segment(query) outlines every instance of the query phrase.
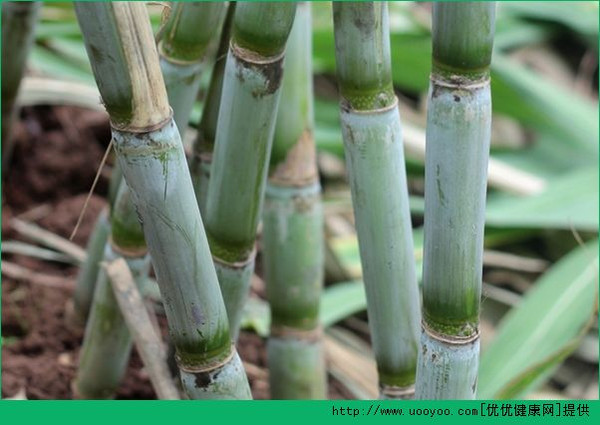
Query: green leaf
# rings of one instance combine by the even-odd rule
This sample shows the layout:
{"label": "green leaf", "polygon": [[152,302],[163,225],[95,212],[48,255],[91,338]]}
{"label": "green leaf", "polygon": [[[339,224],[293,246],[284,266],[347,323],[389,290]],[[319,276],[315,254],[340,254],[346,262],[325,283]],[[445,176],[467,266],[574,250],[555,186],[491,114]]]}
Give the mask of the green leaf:
{"label": "green leaf", "polygon": [[594,231],[598,229],[599,203],[598,190],[598,166],[592,166],[549,181],[545,191],[538,195],[524,198],[520,198],[504,194],[498,194],[489,197],[486,214],[486,225],[498,227],[531,228],[545,228],[589,230]]}
{"label": "green leaf", "polygon": [[543,6],[535,2],[502,2],[499,6],[504,13],[523,18],[547,21],[564,25],[580,35],[589,42],[591,47],[597,46],[598,38],[598,2],[582,1],[575,2],[570,1],[568,2],[552,2],[544,3]]}
{"label": "green leaf", "polygon": [[549,80],[545,77],[526,68],[498,53],[493,56],[492,63],[492,95],[494,112],[500,112],[513,117],[527,125],[533,126],[541,130],[550,130],[558,137],[562,139],[573,149],[581,150],[597,157],[598,151],[599,130],[598,125],[598,105],[583,98]]}
{"label": "green leaf", "polygon": [[521,46],[541,43],[551,38],[552,32],[550,27],[537,24],[533,24],[520,19],[516,19],[512,17],[502,17],[498,15],[496,22],[496,30],[494,38],[494,49],[503,51],[513,49]]}
{"label": "green leaf", "polygon": [[64,37],[68,37],[79,38],[81,44],[83,45],[81,38],[81,31],[76,21],[68,22],[53,22],[55,21],[45,22],[43,21],[38,23],[35,33],[36,39],[42,39]]}
{"label": "green leaf", "polygon": [[350,281],[352,282],[341,283],[330,286],[324,292],[321,298],[320,312],[321,322],[324,327],[328,327],[345,318],[351,315],[366,309],[366,299],[363,281]]}
{"label": "green leaf", "polygon": [[478,396],[483,399],[506,398],[521,398],[543,380],[570,353],[575,349],[585,332],[586,326],[597,309],[598,239],[573,251],[558,262],[543,275],[526,295],[520,305],[509,312],[500,323],[497,334],[482,356],[480,366]]}
{"label": "green leaf", "polygon": [[91,73],[86,71],[74,63],[63,58],[43,47],[34,45],[30,54],[29,61],[32,67],[47,76],[51,76],[61,79],[72,79],[78,81],[95,85],[94,79]]}
{"label": "green leaf", "polygon": [[493,157],[498,159],[514,167],[545,179],[550,180],[558,176],[567,174],[575,170],[596,166],[598,162],[598,157],[590,154],[582,149],[575,149],[566,141],[546,131],[542,131],[529,147],[512,151],[494,152]]}

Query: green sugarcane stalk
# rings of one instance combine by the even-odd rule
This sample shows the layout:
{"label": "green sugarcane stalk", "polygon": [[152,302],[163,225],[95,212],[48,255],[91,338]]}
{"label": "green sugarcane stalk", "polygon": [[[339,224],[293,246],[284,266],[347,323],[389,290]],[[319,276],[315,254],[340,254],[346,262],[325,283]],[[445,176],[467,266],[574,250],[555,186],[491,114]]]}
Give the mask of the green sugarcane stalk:
{"label": "green sugarcane stalk", "polygon": [[99,214],[87,244],[86,249],[87,257],[82,265],[77,278],[73,299],[68,301],[67,306],[67,323],[76,327],[85,325],[93,300],[96,282],[97,282],[100,268],[100,263],[104,256],[106,243],[110,234],[109,209],[105,209]]}
{"label": "green sugarcane stalk", "polygon": [[181,140],[171,113],[147,11],[144,5],[136,2],[82,3],[75,4],[86,47],[103,101],[109,114],[117,157],[141,222],[163,300],[171,337],[176,349],[176,356],[184,391],[189,398],[251,398],[249,385],[239,357],[231,342],[228,319],[196,200]]}
{"label": "green sugarcane stalk", "polygon": [[427,138],[425,172],[424,248],[423,271],[423,318],[417,377],[416,397],[420,399],[471,399],[475,397],[479,354],[479,323],[486,186],[491,127],[491,102],[489,68],[491,60],[494,28],[495,2],[460,3],[435,3],[433,7],[433,62],[428,100]]}
{"label": "green sugarcane stalk", "polygon": [[208,190],[206,209],[206,230],[226,307],[232,334],[236,338],[254,267],[257,225],[260,217],[279,98],[285,45],[292,26],[296,7],[295,3],[244,2],[237,4],[233,23],[232,38],[226,64],[219,114],[212,170]]}
{"label": "green sugarcane stalk", "polygon": [[380,396],[384,398],[411,398],[414,390],[420,318],[419,297],[414,261],[412,232],[398,102],[392,86],[387,4],[376,2],[334,3],[334,21],[338,83],[341,94],[341,114],[342,130],[366,292],[370,331],[379,374]]}
{"label": "green sugarcane stalk", "polygon": [[224,3],[220,2],[172,2],[169,18],[163,31],[163,36],[158,45],[161,67],[168,94],[169,102],[173,110],[175,121],[182,139],[187,129],[189,117],[199,90],[201,74],[206,65],[206,58],[210,50],[209,47],[217,32]]}
{"label": "green sugarcane stalk", "polygon": [[2,89],[1,106],[2,131],[1,135],[2,145],[2,167],[5,171],[8,167],[15,143],[11,140],[11,126],[15,113],[15,103],[28,55],[34,40],[34,35],[38,12],[42,4],[41,2],[2,2],[2,69],[1,73]]}
{"label": "green sugarcane stalk", "polygon": [[91,307],[100,268],[100,263],[103,259],[105,248],[110,232],[110,225],[109,216],[117,197],[118,192],[122,184],[122,174],[119,166],[116,163],[112,171],[109,186],[109,191],[108,195],[109,207],[101,212],[98,217],[88,241],[86,248],[87,255],[84,262],[81,266],[78,276],[73,296],[73,299],[68,300],[66,307],[66,321],[69,326],[80,327],[85,326],[89,312]]}
{"label": "green sugarcane stalk", "polygon": [[203,108],[201,120],[199,124],[197,136],[193,148],[193,156],[190,162],[190,170],[201,215],[205,216],[206,201],[213,153],[217,130],[218,118],[226,61],[230,43],[232,26],[236,3],[232,1],[228,7],[223,27],[209,86]]}
{"label": "green sugarcane stalk", "polygon": [[[92,305],[87,323],[76,377],[73,386],[74,398],[93,399],[104,399],[113,398],[126,370],[133,343],[124,318],[120,310],[110,282],[104,269],[99,271],[94,293]],[[119,258],[125,259],[139,288],[143,288],[144,283],[147,279],[150,266],[150,262],[142,230],[138,221],[127,186],[122,184],[111,216],[110,237],[104,248],[104,261],[109,262]]]}
{"label": "green sugarcane stalk", "polygon": [[319,306],[324,274],[323,211],[313,135],[314,124],[313,111],[311,4],[302,2],[298,5],[286,52],[285,67],[271,157],[271,175],[267,183],[263,216],[263,254],[267,293],[271,314],[271,329],[267,347],[271,399],[324,399],[326,395],[326,374],[319,314]]}

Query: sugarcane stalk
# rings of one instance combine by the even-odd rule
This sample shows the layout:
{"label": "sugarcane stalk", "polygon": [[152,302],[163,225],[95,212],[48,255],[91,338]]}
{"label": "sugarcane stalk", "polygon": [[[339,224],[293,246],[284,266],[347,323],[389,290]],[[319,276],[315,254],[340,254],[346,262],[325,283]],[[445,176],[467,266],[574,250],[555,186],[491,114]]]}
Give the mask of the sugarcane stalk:
{"label": "sugarcane stalk", "polygon": [[433,7],[433,61],[428,99],[427,138],[426,149],[423,281],[423,318],[417,377],[416,397],[420,399],[473,399],[476,393],[479,347],[479,325],[486,186],[491,127],[491,103],[489,69],[493,42],[495,7],[494,2],[456,3],[435,3]]}
{"label": "sugarcane stalk", "polygon": [[161,67],[168,94],[169,102],[173,110],[175,121],[182,139],[187,129],[189,117],[200,87],[200,81],[202,72],[206,66],[206,58],[209,54],[211,42],[217,32],[224,3],[220,2],[172,2],[170,13],[158,46]]}
{"label": "sugarcane stalk", "polygon": [[85,325],[92,303],[95,290],[95,285],[98,279],[100,264],[104,256],[105,248],[110,232],[110,226],[108,209],[102,210],[97,219],[86,247],[87,256],[79,272],[72,300],[67,303],[67,323],[76,327]]}
{"label": "sugarcane stalk", "polygon": [[[100,269],[95,287],[93,301],[86,327],[77,373],[73,386],[74,398],[93,399],[105,399],[113,397],[125,373],[132,348],[132,339],[124,318],[120,310],[108,276],[105,270]],[[110,262],[122,257],[126,262],[138,286],[142,288],[148,276],[150,262],[141,228],[139,223],[126,185],[122,184],[111,217],[110,238],[104,249],[104,262]]]}
{"label": "sugarcane stalk", "polygon": [[141,2],[81,3],[75,5],[94,75],[109,115],[118,160],[141,222],[161,293],[171,337],[176,349],[176,357],[185,394],[190,398],[251,398],[248,381],[235,348],[231,343],[228,320],[195,196],[181,140],[171,114],[147,11]]}
{"label": "sugarcane stalk", "polygon": [[112,170],[109,186],[109,191],[108,196],[109,206],[99,214],[87,244],[86,249],[87,256],[81,267],[78,275],[73,298],[67,301],[65,318],[68,325],[76,328],[85,326],[92,303],[95,289],[95,285],[98,279],[100,263],[103,259],[105,248],[110,232],[110,225],[109,216],[117,197],[118,192],[122,184],[122,175],[119,165],[115,164]]}
{"label": "sugarcane stalk", "polygon": [[279,98],[285,45],[292,26],[296,7],[294,3],[245,2],[237,4],[233,23],[232,38],[227,58],[218,119],[218,127],[206,205],[206,230],[226,307],[233,338],[237,336],[243,306],[247,297],[255,260],[255,242],[258,222],[260,217]]}
{"label": "sugarcane stalk", "polygon": [[298,5],[286,52],[285,67],[271,157],[271,174],[266,187],[263,217],[263,256],[267,294],[271,313],[271,329],[267,348],[271,399],[322,399],[326,397],[326,375],[321,327],[319,321],[319,306],[324,274],[323,211],[313,135],[314,124],[313,111],[311,4],[302,2]]}
{"label": "sugarcane stalk", "polygon": [[14,147],[14,139],[11,139],[11,126],[15,113],[15,103],[28,55],[34,40],[34,35],[38,12],[42,4],[41,2],[13,2],[2,2],[2,69],[1,73],[2,87],[2,105],[1,109],[2,129],[1,139],[2,143],[2,168],[6,171],[9,165]]}
{"label": "sugarcane stalk", "polygon": [[197,136],[193,146],[193,155],[190,162],[190,170],[201,215],[205,216],[205,210],[212,159],[217,130],[218,118],[226,61],[230,43],[232,26],[236,3],[230,2],[222,29],[220,41],[218,48],[209,86],[205,100],[200,123],[199,123]]}
{"label": "sugarcane stalk", "polygon": [[342,131],[366,293],[371,338],[378,368],[380,393],[381,398],[411,398],[414,390],[419,331],[420,307],[414,260],[412,231],[398,102],[392,86],[387,4],[376,2],[334,3],[334,23],[338,82],[341,95],[341,115]]}

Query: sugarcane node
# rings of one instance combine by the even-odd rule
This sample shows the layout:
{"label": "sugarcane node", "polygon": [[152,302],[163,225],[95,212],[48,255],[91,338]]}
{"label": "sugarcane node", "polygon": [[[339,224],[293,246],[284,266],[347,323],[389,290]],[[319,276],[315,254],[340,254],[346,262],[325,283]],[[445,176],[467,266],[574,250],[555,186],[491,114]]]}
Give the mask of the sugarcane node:
{"label": "sugarcane node", "polygon": [[277,164],[269,180],[270,184],[286,187],[301,187],[312,184],[318,181],[318,172],[316,164],[316,152],[313,134],[309,129],[305,129],[300,136],[298,140],[288,151],[284,159]]}
{"label": "sugarcane node", "polygon": [[165,51],[164,46],[165,41],[161,40],[158,45],[157,48],[160,58],[172,64],[182,66],[187,66],[201,63],[205,60],[202,55],[195,59],[187,60],[183,59],[179,59],[173,56],[171,56]]}
{"label": "sugarcane node", "polygon": [[455,335],[444,334],[434,330],[424,321],[421,322],[423,332],[436,341],[451,345],[466,345],[471,344],[477,341],[480,336],[479,329],[475,328],[474,332],[467,336]]}
{"label": "sugarcane node", "polygon": [[490,77],[489,73],[473,78],[464,75],[450,74],[443,74],[433,72],[430,74],[430,78],[433,88],[432,96],[437,98],[436,88],[443,87],[453,89],[474,90],[487,87],[490,83]]}
{"label": "sugarcane node", "polygon": [[127,259],[134,259],[144,257],[148,252],[147,246],[136,248],[132,248],[120,246],[113,241],[112,235],[109,235],[108,241],[112,249],[117,253]]}
{"label": "sugarcane node", "polygon": [[257,98],[274,94],[280,88],[283,76],[283,64],[285,51],[275,56],[263,56],[258,53],[239,46],[232,40],[230,43],[230,52],[236,60],[236,76],[241,82],[245,82],[244,69],[248,69],[261,74],[265,80],[265,85],[264,89],[253,91],[253,96]]}
{"label": "sugarcane node", "polygon": [[384,114],[397,107],[398,105],[398,99],[395,95],[391,104],[385,106],[380,108],[368,109],[355,109],[351,107],[351,102],[342,96],[340,102],[340,108],[343,113],[348,113],[368,116],[380,114]]}
{"label": "sugarcane node", "polygon": [[307,330],[303,329],[299,329],[281,325],[271,325],[270,332],[270,336],[274,338],[298,340],[316,343],[321,341],[323,336],[323,328],[319,326],[313,329]]}
{"label": "sugarcane node", "polygon": [[415,391],[415,386],[414,384],[404,387],[389,385],[383,383],[379,383],[380,392],[385,398],[394,399],[413,399]]}
{"label": "sugarcane node", "polygon": [[254,245],[253,249],[245,259],[241,261],[229,262],[220,258],[213,254],[212,257],[214,261],[223,265],[230,269],[243,269],[254,262],[256,257],[257,251],[256,245]]}
{"label": "sugarcane node", "polygon": [[236,353],[236,349],[233,343],[230,347],[230,350],[226,357],[217,360],[215,359],[208,361],[204,362],[201,366],[192,365],[184,363],[178,353],[175,355],[175,359],[178,366],[182,371],[196,375],[209,373],[224,366],[229,363]]}
{"label": "sugarcane node", "polygon": [[109,121],[111,129],[122,132],[135,133],[150,133],[161,129],[167,126],[173,117],[173,109],[169,106],[169,114],[167,118],[162,119],[157,123],[146,126],[141,127],[133,126],[128,123],[122,125],[117,123],[109,116]]}

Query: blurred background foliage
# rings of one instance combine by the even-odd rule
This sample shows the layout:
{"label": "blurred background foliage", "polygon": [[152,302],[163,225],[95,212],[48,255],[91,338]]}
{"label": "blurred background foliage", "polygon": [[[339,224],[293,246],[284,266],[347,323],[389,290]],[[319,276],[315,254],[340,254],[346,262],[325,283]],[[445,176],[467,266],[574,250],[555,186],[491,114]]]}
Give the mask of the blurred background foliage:
{"label": "blurred background foliage", "polygon": [[[478,395],[483,398],[521,398],[526,396],[545,398],[598,398],[598,327],[597,323],[598,275],[598,2],[498,2],[492,84],[494,116],[484,258],[483,345]],[[359,398],[373,397],[377,378],[368,345],[364,294],[349,192],[347,187],[338,112],[331,5],[327,1],[313,3],[313,32],[316,136],[326,209],[327,265],[328,286],[322,301],[323,320],[329,328],[327,337],[330,371]],[[431,58],[431,4],[415,2],[389,2],[394,82],[401,106],[415,235],[415,258],[421,268],[425,104]],[[44,3],[29,64],[30,71],[20,94],[21,104],[67,103],[101,109],[86,54],[71,3]],[[263,336],[268,330],[268,306],[259,298],[250,299],[244,324]],[[152,24],[158,31],[164,4],[151,3]],[[198,121],[201,110],[201,97],[189,123],[193,128]],[[203,87],[208,85],[211,64],[207,64]],[[59,80],[65,83],[55,90],[51,83]]]}

